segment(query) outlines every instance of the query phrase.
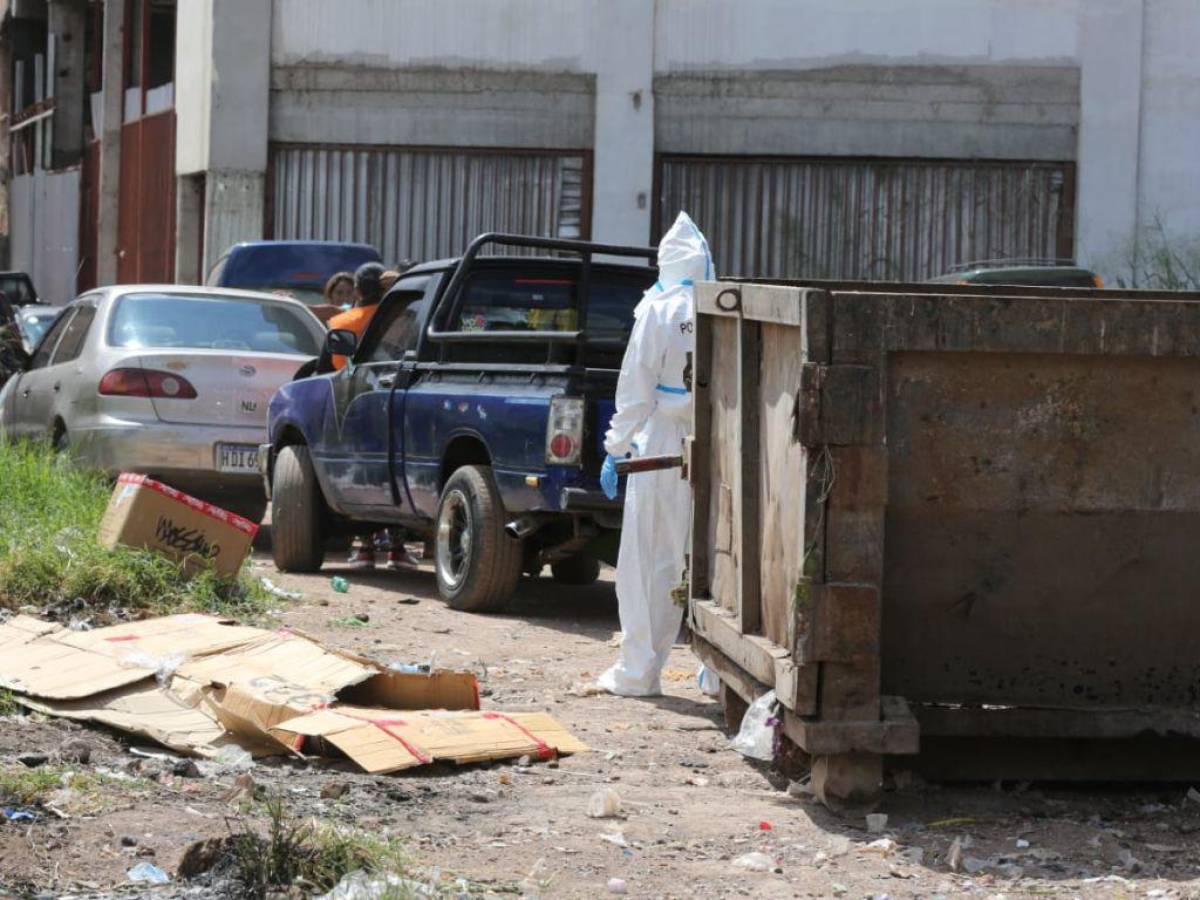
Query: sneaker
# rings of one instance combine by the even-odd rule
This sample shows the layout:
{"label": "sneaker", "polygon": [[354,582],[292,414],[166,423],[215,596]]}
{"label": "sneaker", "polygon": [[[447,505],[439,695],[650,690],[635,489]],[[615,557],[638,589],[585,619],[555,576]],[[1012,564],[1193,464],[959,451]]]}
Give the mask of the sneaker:
{"label": "sneaker", "polygon": [[419,568],[419,561],[402,545],[398,549],[394,549],[388,552],[388,557],[386,565],[387,570],[392,571],[409,571]]}
{"label": "sneaker", "polygon": [[353,550],[347,562],[350,568],[358,570],[367,570],[374,569],[376,565],[375,551],[367,548],[358,548]]}

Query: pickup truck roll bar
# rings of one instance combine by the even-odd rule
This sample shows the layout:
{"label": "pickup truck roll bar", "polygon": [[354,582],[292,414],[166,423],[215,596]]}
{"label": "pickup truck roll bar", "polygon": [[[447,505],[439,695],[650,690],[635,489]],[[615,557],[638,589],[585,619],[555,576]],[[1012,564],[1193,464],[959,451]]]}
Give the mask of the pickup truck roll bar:
{"label": "pickup truck roll bar", "polygon": [[576,302],[577,320],[582,325],[586,324],[590,294],[591,266],[593,255],[621,256],[657,260],[657,248],[602,244],[588,241],[527,236],[498,233],[485,233],[475,238],[467,248],[443,294],[444,301],[435,312],[426,333],[426,340],[436,344],[455,344],[499,341],[524,343],[575,344],[577,365],[583,365],[585,357],[586,334],[583,328],[573,331],[532,331],[502,330],[479,332],[438,330],[452,320],[460,304],[462,290],[473,264],[483,248],[488,245],[556,251],[577,254],[581,257],[581,270]]}

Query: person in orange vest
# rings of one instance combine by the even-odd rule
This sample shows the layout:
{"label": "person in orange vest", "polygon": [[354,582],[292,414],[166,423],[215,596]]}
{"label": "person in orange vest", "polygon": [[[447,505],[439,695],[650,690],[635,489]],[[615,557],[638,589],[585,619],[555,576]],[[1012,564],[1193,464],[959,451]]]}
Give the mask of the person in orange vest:
{"label": "person in orange vest", "polygon": [[[355,272],[354,279],[356,299],[354,307],[331,318],[328,323],[329,330],[344,329],[352,331],[361,339],[374,315],[383,296],[382,280],[385,273],[384,267],[378,263],[370,262],[362,265]],[[332,363],[336,369],[342,369],[347,361],[344,356],[334,355]]]}

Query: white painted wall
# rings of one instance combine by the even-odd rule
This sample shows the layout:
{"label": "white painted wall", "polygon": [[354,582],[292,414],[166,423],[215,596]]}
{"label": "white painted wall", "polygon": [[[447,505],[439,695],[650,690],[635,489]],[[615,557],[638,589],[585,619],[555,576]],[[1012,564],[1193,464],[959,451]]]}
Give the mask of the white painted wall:
{"label": "white painted wall", "polygon": [[[1080,72],[1078,120],[1058,119],[1057,128],[1077,128],[1077,256],[1114,274],[1124,244],[1157,215],[1174,236],[1200,236],[1200,67],[1200,6],[1193,0],[670,0],[273,0],[271,62],[275,67],[340,66],[467,69],[595,75],[593,235],[599,240],[645,241],[650,214],[655,112],[653,77],[711,73],[800,71],[850,65],[1072,67]],[[984,134],[979,151],[968,139],[957,142],[962,151],[984,155],[995,139]],[[713,151],[703,128],[696,128],[695,152]],[[940,116],[937,104],[930,104],[929,118]]]}

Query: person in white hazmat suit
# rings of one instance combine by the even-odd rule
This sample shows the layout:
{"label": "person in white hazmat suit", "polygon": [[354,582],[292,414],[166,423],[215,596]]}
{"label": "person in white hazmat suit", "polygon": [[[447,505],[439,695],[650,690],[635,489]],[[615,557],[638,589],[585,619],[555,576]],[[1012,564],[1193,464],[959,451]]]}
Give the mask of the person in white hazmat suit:
{"label": "person in white hazmat suit", "polygon": [[[617,387],[616,409],[605,437],[606,458],[600,484],[611,500],[617,496],[616,461],[629,455],[644,456],[679,454],[691,427],[692,397],[684,376],[694,347],[694,281],[715,278],[707,241],[686,213],[680,213],[658,247],[659,278],[638,304]],[[680,628],[682,611],[670,594],[682,580],[691,509],[690,487],[677,469],[631,474],[627,480],[616,584],[623,637],[618,661],[598,678],[599,688],[623,696],[654,696],[661,693],[660,675]]]}

